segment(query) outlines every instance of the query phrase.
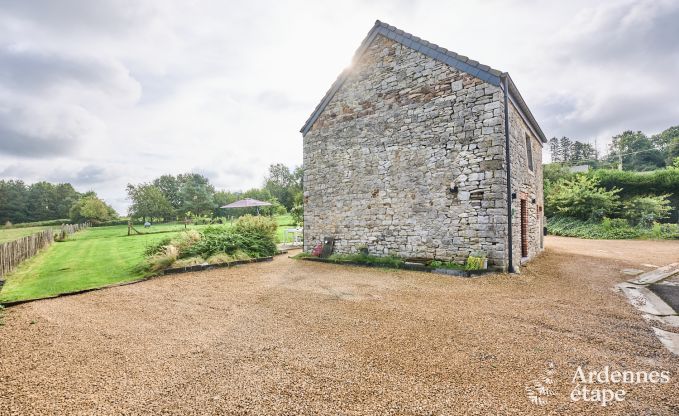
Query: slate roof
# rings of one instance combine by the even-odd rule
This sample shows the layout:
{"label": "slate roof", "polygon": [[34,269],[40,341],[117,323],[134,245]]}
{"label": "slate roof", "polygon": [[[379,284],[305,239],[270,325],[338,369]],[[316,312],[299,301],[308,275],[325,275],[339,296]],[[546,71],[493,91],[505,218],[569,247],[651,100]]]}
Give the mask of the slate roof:
{"label": "slate roof", "polygon": [[[546,138],[508,73],[500,71],[429,42],[378,20],[372,28],[357,50],[354,56],[354,61],[359,59],[377,35],[381,35],[443,63],[481,79],[493,85],[502,87],[504,76],[508,81],[510,98],[536,136],[546,143]],[[304,125],[300,131],[305,134],[309,131],[313,124],[342,85],[349,75],[349,70],[345,70],[338,77]]]}

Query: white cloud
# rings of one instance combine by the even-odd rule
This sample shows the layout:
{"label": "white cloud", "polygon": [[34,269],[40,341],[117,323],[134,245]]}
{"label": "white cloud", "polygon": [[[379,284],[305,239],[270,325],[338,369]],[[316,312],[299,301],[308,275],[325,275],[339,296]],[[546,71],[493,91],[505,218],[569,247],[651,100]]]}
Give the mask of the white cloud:
{"label": "white cloud", "polygon": [[341,4],[310,1],[232,3],[210,0],[192,2],[142,1],[28,1],[4,1],[0,16],[0,177],[20,176],[26,180],[70,180],[83,190],[93,188],[123,213],[125,183],[147,181],[162,174],[192,171],[205,173],[218,188],[245,189],[260,185],[268,164],[282,162],[291,165],[302,163],[302,138],[298,130],[351,57],[376,18],[496,68],[510,72],[547,135],[604,140],[623,129],[640,129],[653,133],[678,122],[679,101],[672,87],[678,68],[679,8],[676,2],[642,0],[591,2],[583,0],[546,2],[528,1],[348,1]]}

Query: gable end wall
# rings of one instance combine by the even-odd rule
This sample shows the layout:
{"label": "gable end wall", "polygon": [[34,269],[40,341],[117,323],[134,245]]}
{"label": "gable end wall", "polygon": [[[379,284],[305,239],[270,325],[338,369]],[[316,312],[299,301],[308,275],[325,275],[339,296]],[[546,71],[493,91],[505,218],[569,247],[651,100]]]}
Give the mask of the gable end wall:
{"label": "gable end wall", "polygon": [[[325,236],[336,237],[335,252],[352,253],[365,243],[372,255],[392,255],[462,261],[474,250],[488,253],[490,264],[506,267],[506,186],[504,164],[504,110],[502,93],[499,88],[379,35],[354,66],[350,75],[304,137],[304,249],[309,250]],[[450,192],[451,186],[457,186],[457,192]]]}

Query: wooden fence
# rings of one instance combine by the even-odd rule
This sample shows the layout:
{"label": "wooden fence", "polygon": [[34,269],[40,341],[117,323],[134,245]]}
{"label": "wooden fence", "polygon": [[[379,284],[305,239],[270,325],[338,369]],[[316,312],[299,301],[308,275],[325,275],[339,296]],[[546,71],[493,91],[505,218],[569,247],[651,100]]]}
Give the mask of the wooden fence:
{"label": "wooden fence", "polygon": [[54,237],[58,240],[63,240],[69,235],[86,228],[91,225],[88,223],[83,223],[81,224],[66,224],[62,225],[59,233]]}
{"label": "wooden fence", "polygon": [[72,224],[62,225],[56,234],[52,229],[47,229],[37,233],[8,242],[0,244],[0,277],[6,274],[12,270],[23,261],[35,255],[42,249],[50,245],[56,239],[62,240],[68,235],[88,227],[88,223],[83,224]]}

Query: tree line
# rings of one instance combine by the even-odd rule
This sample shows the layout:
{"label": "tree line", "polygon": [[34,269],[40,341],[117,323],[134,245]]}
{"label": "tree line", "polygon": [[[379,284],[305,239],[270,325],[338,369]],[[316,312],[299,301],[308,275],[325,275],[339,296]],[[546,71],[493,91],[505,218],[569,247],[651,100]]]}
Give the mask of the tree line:
{"label": "tree line", "polygon": [[549,151],[553,163],[561,163],[571,165],[589,165],[595,168],[603,167],[614,168],[622,167],[622,170],[633,171],[649,171],[672,166],[675,158],[679,157],[679,126],[673,126],[660,133],[649,137],[640,131],[625,131],[613,137],[606,155],[600,156],[596,148],[590,143],[583,142],[566,137],[558,138],[554,137],[549,140]]}
{"label": "tree line", "polygon": [[95,192],[78,193],[70,183],[62,183],[54,184],[43,181],[28,185],[20,180],[0,180],[0,220],[1,224],[32,222],[56,220],[87,221],[106,221],[114,218],[118,215],[115,210],[97,197]]}
{"label": "tree line", "polygon": [[[241,191],[216,190],[207,177],[197,173],[171,174],[162,175],[147,183],[128,184],[126,188],[127,196],[131,203],[128,213],[132,219],[162,221],[231,216],[240,216],[255,211],[247,208],[224,211],[221,207],[241,199],[251,198],[271,203],[272,205],[260,208],[260,213],[268,215],[291,213],[300,221],[302,209],[302,185],[303,171],[300,166],[292,169],[281,163],[270,165],[262,187]],[[0,221],[4,224],[57,220],[84,221],[99,223],[117,219],[117,212],[91,191],[83,193],[77,192],[70,183],[53,184],[43,181],[28,185],[20,180],[0,180]]]}
{"label": "tree line", "polygon": [[167,174],[145,183],[127,184],[126,191],[131,204],[128,212],[130,217],[135,219],[164,221],[180,219],[205,217],[240,216],[247,213],[252,213],[253,209],[244,208],[225,211],[221,207],[241,199],[250,198],[272,203],[272,206],[260,208],[260,213],[268,215],[299,211],[301,206],[302,184],[303,170],[299,167],[292,169],[283,164],[274,164],[270,166],[262,187],[243,191],[216,190],[207,177],[197,173],[187,173],[175,175]]}

